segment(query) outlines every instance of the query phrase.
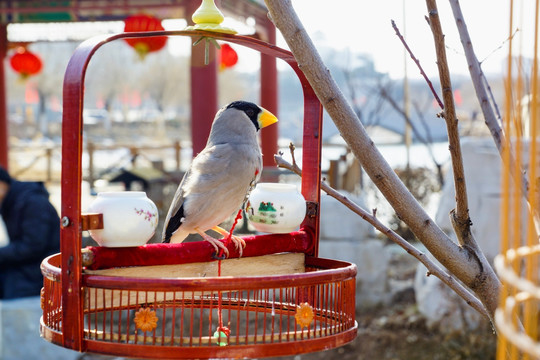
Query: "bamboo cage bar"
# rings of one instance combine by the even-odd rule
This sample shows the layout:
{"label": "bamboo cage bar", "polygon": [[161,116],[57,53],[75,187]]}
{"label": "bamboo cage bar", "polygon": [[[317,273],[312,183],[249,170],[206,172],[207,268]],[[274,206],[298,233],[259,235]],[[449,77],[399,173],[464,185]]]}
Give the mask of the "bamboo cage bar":
{"label": "bamboo cage bar", "polygon": [[[507,66],[505,82],[505,109],[503,123],[506,139],[504,146],[502,171],[501,234],[501,252],[495,259],[495,267],[504,286],[500,298],[500,304],[495,315],[495,321],[498,332],[497,359],[540,359],[539,323],[540,299],[540,286],[538,282],[539,258],[540,254],[539,235],[540,228],[538,167],[539,163],[538,143],[540,139],[538,91],[538,47],[539,3],[516,1],[510,0],[509,5],[509,32]],[[526,64],[524,52],[532,52],[532,63]],[[515,154],[516,163],[510,164],[511,152]],[[520,35],[514,36],[515,26],[520,29]],[[527,185],[523,186],[522,175]]]}

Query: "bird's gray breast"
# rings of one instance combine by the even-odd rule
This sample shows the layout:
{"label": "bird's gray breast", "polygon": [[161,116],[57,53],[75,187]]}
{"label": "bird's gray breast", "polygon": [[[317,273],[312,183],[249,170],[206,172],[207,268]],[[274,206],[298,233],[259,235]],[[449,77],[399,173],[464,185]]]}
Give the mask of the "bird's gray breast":
{"label": "bird's gray breast", "polygon": [[240,208],[245,196],[256,173],[261,171],[262,161],[259,147],[252,144],[232,144],[228,143],[210,146],[201,152],[194,161],[184,187],[184,196],[185,200],[184,207],[186,220],[185,225],[191,227],[198,227],[202,230],[213,227],[228,218],[232,213]]}

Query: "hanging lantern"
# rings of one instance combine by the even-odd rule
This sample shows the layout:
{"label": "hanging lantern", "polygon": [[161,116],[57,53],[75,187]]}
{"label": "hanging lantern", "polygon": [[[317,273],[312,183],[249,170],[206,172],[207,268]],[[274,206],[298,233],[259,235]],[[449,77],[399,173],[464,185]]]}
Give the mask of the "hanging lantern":
{"label": "hanging lantern", "polygon": [[219,53],[219,60],[220,68],[221,70],[226,69],[232,67],[236,64],[238,60],[238,56],[235,50],[228,44],[222,44]]}
{"label": "hanging lantern", "polygon": [[[161,24],[161,20],[149,15],[143,14],[138,14],[127,17],[124,22],[125,22],[124,32],[160,31],[165,30]],[[150,52],[154,52],[163,48],[166,44],[167,40],[167,36],[161,36],[157,37],[133,38],[123,39],[134,49],[142,60]]]}
{"label": "hanging lantern", "polygon": [[31,52],[24,47],[20,45],[16,50],[15,54],[10,58],[10,64],[15,72],[19,73],[21,79],[26,79],[30,76],[34,75],[40,72],[42,68],[42,62],[40,58],[35,54]]}

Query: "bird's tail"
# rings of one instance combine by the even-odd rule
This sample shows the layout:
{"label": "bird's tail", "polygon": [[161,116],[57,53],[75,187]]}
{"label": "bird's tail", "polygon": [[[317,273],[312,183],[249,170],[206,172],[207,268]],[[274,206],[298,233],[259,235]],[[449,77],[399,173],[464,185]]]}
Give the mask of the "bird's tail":
{"label": "bird's tail", "polygon": [[190,233],[181,229],[183,228],[178,228],[178,230],[174,231],[168,231],[168,229],[165,230],[162,235],[162,243],[179,243],[183,241],[189,234]]}
{"label": "bird's tail", "polygon": [[189,234],[189,232],[178,229],[177,231],[171,234],[167,234],[163,240],[162,242],[165,243],[181,243]]}

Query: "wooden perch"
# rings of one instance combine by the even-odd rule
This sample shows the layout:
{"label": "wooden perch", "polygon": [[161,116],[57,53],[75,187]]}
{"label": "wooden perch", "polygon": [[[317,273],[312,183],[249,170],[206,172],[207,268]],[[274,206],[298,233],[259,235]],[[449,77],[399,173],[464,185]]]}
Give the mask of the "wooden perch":
{"label": "wooden perch", "polygon": [[[205,241],[194,241],[173,244],[165,243],[152,243],[137,247],[114,248],[100,247],[88,247],[83,250],[83,266],[90,270],[98,270],[110,268],[137,266],[171,265],[210,261],[215,260],[215,251],[211,244]],[[283,252],[299,252],[306,253],[313,245],[313,234],[303,230],[285,234],[267,234],[243,237],[246,243],[243,254],[244,258]],[[228,245],[230,258],[239,256],[238,251],[231,241]]]}

